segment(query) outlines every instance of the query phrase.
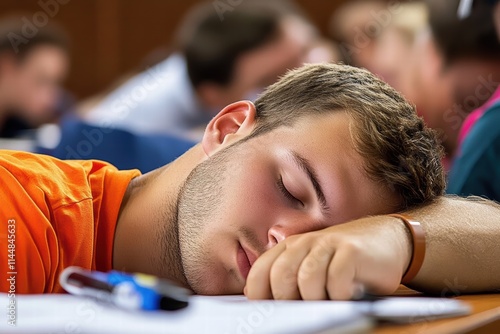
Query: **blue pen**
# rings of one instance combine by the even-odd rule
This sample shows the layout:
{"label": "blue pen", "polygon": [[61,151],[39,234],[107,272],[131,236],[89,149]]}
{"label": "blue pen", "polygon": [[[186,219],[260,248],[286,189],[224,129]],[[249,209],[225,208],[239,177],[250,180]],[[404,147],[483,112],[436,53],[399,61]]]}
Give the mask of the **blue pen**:
{"label": "blue pen", "polygon": [[64,269],[59,278],[61,286],[69,293],[74,295],[91,297],[104,302],[111,303],[119,307],[131,310],[176,310],[184,308],[188,305],[188,299],[191,292],[166,280],[160,279],[154,276],[142,274],[130,274],[116,271],[112,271],[108,273],[88,270],[75,266]]}

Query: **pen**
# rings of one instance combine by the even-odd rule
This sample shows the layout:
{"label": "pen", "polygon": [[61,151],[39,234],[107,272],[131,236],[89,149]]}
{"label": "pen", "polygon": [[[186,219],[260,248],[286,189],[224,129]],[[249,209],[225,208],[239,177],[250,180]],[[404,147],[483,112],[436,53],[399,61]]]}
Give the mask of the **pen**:
{"label": "pen", "polygon": [[59,278],[61,286],[69,293],[74,295],[91,297],[103,302],[110,303],[122,308],[132,310],[176,310],[184,308],[188,305],[188,299],[191,292],[168,281],[154,276],[142,274],[130,274],[116,271],[112,271],[108,273],[87,270],[79,267],[72,266],[64,269]]}

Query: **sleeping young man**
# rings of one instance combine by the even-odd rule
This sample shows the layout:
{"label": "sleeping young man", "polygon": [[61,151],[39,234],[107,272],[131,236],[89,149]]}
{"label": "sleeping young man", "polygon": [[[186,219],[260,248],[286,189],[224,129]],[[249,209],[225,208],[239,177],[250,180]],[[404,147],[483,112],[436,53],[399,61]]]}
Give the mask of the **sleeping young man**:
{"label": "sleeping young man", "polygon": [[[454,288],[463,292],[489,291],[500,287],[500,211],[494,203],[441,197],[445,184],[440,160],[441,150],[434,134],[424,126],[412,107],[398,93],[366,71],[345,65],[307,65],[290,72],[267,90],[254,104],[247,101],[236,102],[223,109],[208,125],[202,142],[169,165],[142,176],[136,171],[119,171],[100,161],[61,161],[45,156],[9,151],[0,152],[0,239],[1,249],[0,292],[9,291],[8,244],[15,244],[16,293],[39,293],[62,292],[57,277],[65,267],[73,265],[102,271],[115,270],[147,273],[170,279],[200,294],[238,294],[244,291],[250,298],[303,299],[349,299],[362,286],[371,293],[389,294],[397,288],[410,266],[414,272],[407,285],[428,292],[439,292],[452,282],[459,282]],[[402,219],[387,214],[402,212],[419,221],[425,234],[423,264],[415,270],[417,246],[411,231]]]}

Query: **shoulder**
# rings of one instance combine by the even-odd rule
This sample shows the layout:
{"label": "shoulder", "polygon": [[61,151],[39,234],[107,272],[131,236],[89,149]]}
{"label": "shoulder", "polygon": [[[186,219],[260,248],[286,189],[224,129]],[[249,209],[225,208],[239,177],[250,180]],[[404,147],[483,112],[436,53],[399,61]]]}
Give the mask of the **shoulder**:
{"label": "shoulder", "polygon": [[15,189],[22,189],[23,193],[39,204],[49,204],[53,210],[60,206],[78,202],[92,198],[92,183],[119,173],[116,168],[107,163],[93,160],[83,161],[76,160],[72,161],[61,160],[45,155],[14,151],[0,151],[0,178],[3,184],[11,191]]}
{"label": "shoulder", "polygon": [[50,156],[20,151],[0,150],[0,179],[10,182],[12,186],[17,186],[29,190],[37,189],[47,193],[54,197],[58,194],[65,193],[74,200],[78,201],[83,196],[88,196],[90,193],[85,186],[89,184],[89,175],[102,168],[107,167],[112,169],[116,169],[109,164],[97,161],[60,160]]}

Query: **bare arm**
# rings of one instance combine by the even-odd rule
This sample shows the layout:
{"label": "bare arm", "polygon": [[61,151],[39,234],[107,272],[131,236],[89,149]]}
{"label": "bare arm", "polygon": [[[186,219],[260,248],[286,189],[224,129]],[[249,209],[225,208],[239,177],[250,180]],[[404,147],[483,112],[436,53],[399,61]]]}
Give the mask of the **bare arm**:
{"label": "bare arm", "polygon": [[[321,230],[289,237],[264,254],[255,262],[248,276],[245,294],[252,299],[270,298],[281,299],[351,299],[362,284],[370,293],[391,294],[396,290],[409,263],[412,253],[411,233],[400,219],[389,216],[373,216],[334,226]],[[466,199],[443,197],[431,204],[406,213],[422,223],[426,236],[426,254],[422,267],[409,286],[420,291],[448,296],[468,293],[492,291],[500,288],[500,206],[490,201],[478,199]]]}
{"label": "bare arm", "polygon": [[426,233],[426,256],[422,268],[409,286],[417,290],[445,295],[491,291],[500,289],[500,206],[496,203],[479,198],[462,199],[458,197],[444,197],[430,205],[407,213],[421,222]]}

